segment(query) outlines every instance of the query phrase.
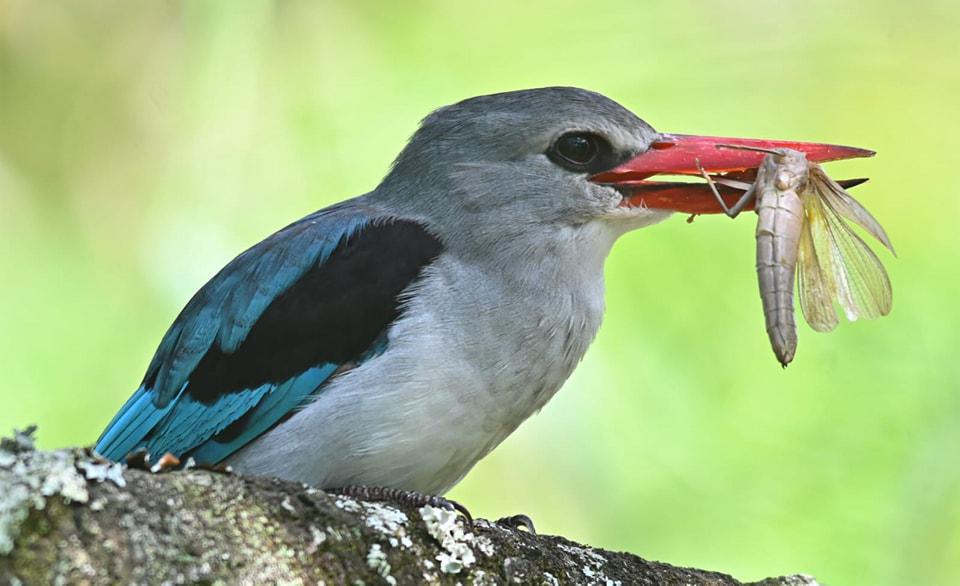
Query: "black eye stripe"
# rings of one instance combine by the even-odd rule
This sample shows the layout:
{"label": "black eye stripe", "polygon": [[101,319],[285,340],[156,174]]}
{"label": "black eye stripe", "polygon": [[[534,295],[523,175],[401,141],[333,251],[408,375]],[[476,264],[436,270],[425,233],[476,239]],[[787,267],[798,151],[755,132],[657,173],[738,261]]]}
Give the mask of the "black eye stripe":
{"label": "black eye stripe", "polygon": [[563,168],[573,172],[580,173],[594,174],[614,168],[624,157],[618,156],[605,138],[597,134],[580,131],[571,131],[563,134],[557,138],[547,151],[548,158],[554,163]]}

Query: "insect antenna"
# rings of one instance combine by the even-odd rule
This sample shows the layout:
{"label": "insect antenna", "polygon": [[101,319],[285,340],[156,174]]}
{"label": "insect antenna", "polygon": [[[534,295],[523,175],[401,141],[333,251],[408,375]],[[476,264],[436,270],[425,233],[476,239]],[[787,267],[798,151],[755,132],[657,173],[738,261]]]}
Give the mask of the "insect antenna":
{"label": "insect antenna", "polygon": [[724,148],[742,150],[754,151],[758,152],[762,152],[775,155],[780,155],[784,154],[781,151],[756,147],[739,145],[725,144],[717,144],[715,148]]}

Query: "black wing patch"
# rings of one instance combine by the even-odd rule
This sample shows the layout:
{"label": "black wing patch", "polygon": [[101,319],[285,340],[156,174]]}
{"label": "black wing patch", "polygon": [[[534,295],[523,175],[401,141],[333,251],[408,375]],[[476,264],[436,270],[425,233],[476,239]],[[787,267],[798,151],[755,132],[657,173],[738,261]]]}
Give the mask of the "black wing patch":
{"label": "black wing patch", "polygon": [[279,383],[312,367],[326,363],[340,364],[359,359],[398,316],[400,309],[399,296],[442,251],[442,243],[414,221],[398,220],[367,225],[342,241],[323,264],[313,267],[269,305],[236,351],[225,354],[216,343],[206,353],[190,376],[186,394],[203,404],[212,404],[223,394],[257,387],[268,382]]}

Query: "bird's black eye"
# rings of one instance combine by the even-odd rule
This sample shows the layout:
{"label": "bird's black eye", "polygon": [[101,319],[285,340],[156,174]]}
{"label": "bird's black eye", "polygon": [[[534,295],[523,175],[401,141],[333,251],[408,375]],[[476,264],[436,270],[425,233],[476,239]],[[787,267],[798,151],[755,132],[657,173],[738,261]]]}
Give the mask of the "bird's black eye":
{"label": "bird's black eye", "polygon": [[557,154],[572,163],[578,165],[586,165],[593,161],[599,154],[599,148],[597,138],[591,135],[575,133],[561,136],[556,145]]}
{"label": "bird's black eye", "polygon": [[556,140],[547,153],[548,157],[555,163],[566,169],[577,172],[597,172],[609,164],[610,160],[613,156],[610,144],[604,139],[598,135],[584,132],[571,132],[562,135]]}

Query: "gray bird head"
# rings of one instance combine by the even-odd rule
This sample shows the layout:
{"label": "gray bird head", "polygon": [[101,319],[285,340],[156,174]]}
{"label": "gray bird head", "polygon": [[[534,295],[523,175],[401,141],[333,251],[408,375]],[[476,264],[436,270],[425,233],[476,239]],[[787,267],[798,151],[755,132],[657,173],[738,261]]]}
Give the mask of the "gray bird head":
{"label": "gray bird head", "polygon": [[492,238],[511,236],[520,231],[541,231],[550,226],[580,225],[597,220],[609,222],[620,232],[661,219],[669,212],[624,206],[624,196],[617,188],[589,181],[591,176],[614,168],[647,149],[658,136],[655,130],[624,107],[600,94],[576,88],[556,87],[518,91],[476,97],[436,110],[425,119],[378,190],[405,200],[405,205],[428,217],[434,227],[449,223],[451,231],[489,234]]}

